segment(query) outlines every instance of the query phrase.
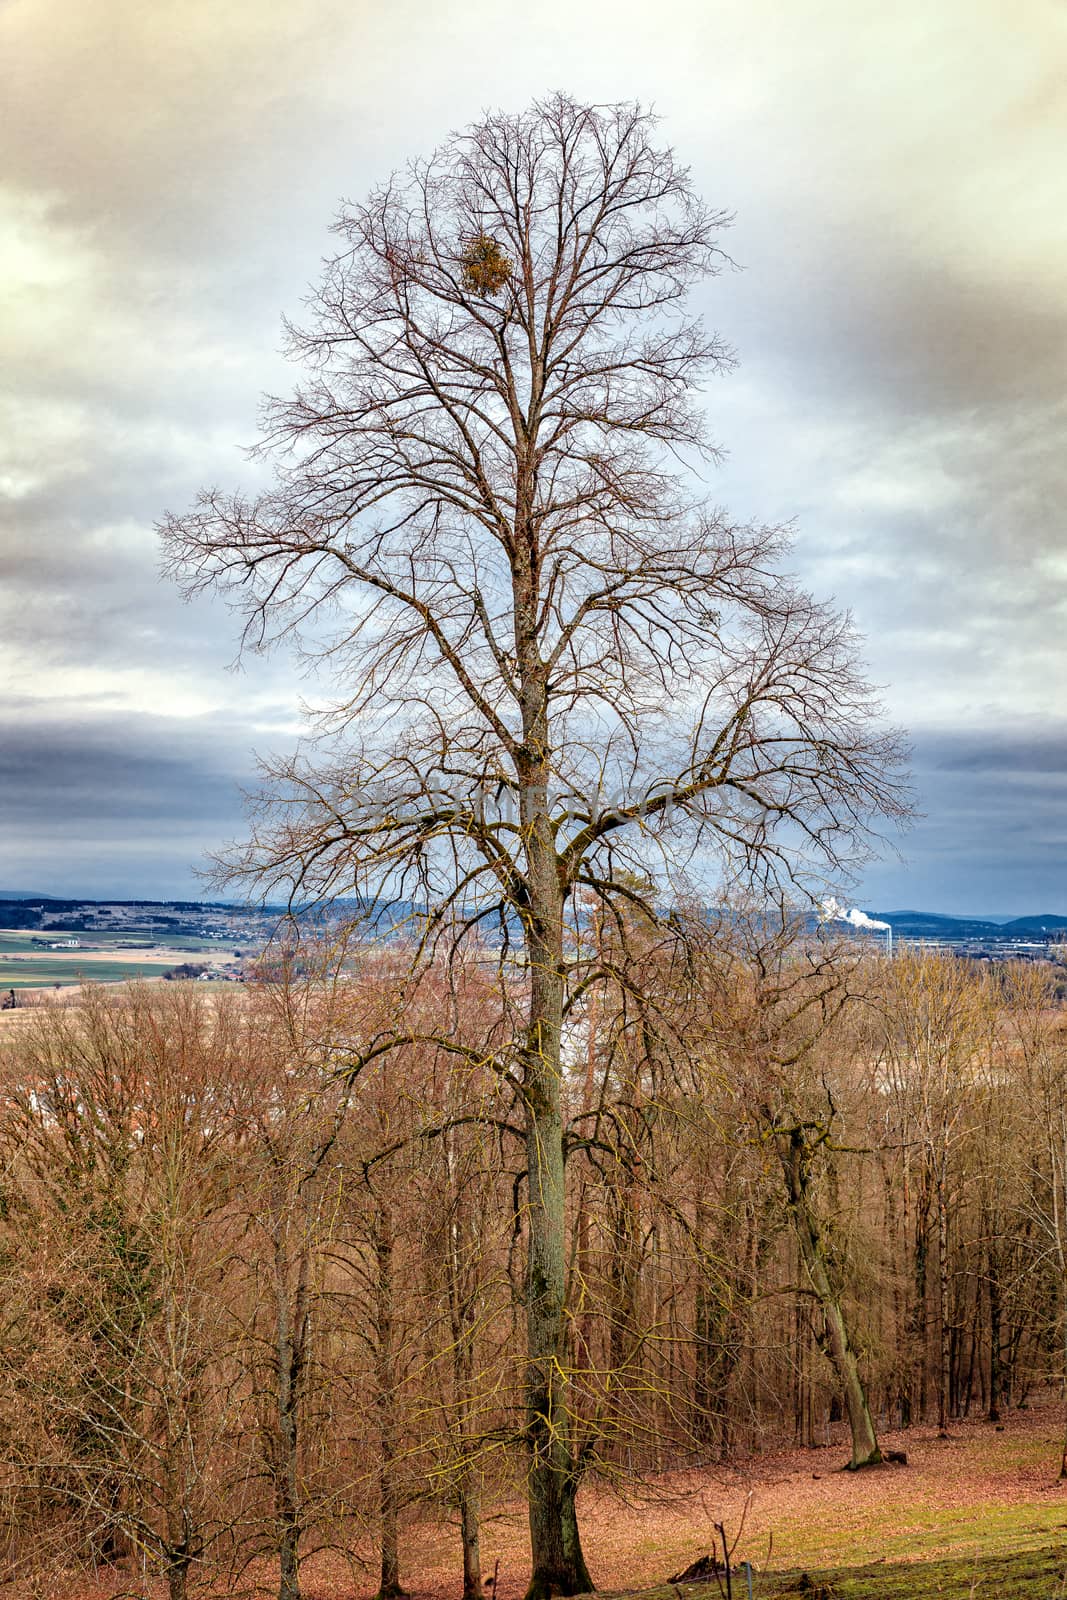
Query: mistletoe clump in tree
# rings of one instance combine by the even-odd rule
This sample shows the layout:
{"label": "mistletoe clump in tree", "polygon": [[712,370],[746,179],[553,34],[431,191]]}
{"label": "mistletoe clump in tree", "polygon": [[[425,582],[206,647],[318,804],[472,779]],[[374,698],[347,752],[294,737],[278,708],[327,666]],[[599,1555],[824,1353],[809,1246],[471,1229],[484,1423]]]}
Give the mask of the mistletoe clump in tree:
{"label": "mistletoe clump in tree", "polygon": [[582,1464],[569,1445],[564,1262],[565,1143],[561,1106],[561,1036],[599,971],[566,929],[577,901],[631,907],[658,851],[684,851],[768,885],[836,871],[901,804],[895,740],[877,729],[847,623],[783,577],[781,530],[737,525],[702,500],[697,467],[714,455],[698,384],[731,364],[729,349],[686,310],[690,287],[721,269],[725,213],[706,208],[639,105],[583,106],[560,94],[517,116],[491,114],[339,216],[338,241],[302,327],[289,328],[289,349],[308,374],[291,398],[269,400],[260,454],[274,462],[274,486],[255,499],[212,493],[163,525],[173,570],[189,590],[221,587],[246,611],[245,643],[258,648],[294,634],[327,656],[340,690],[315,743],[269,768],[249,839],[224,870],[266,896],[412,898],[429,908],[425,950],[445,926],[522,928],[502,949],[523,968],[524,1018],[501,1069],[516,1090],[526,1143],[526,1422],[534,1595],[589,1589],[573,1502]]}

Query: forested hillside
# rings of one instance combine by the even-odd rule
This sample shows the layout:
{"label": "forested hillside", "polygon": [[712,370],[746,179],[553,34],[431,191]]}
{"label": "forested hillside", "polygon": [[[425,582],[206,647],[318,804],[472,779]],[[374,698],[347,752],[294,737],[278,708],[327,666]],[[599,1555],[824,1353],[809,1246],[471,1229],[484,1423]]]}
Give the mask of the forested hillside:
{"label": "forested hillside", "polygon": [[[302,957],[303,976],[206,996],[194,986],[90,992],[78,1006],[43,1004],[10,1017],[3,1036],[0,1407],[6,1571],[20,1582],[48,1567],[159,1571],[177,1600],[194,1581],[237,1575],[257,1555],[278,1561],[282,1597],[300,1593],[300,1563],[324,1545],[375,1558],[383,1592],[399,1592],[406,1556],[426,1535],[452,1540],[467,1600],[481,1593],[479,1524],[526,1482],[522,1335],[527,1217],[525,1149],[506,1049],[515,998],[474,948],[465,960],[412,973],[401,949]],[[563,1095],[567,1166],[565,1431],[583,1483],[634,1485],[670,1467],[737,1462],[790,1441],[825,1443],[836,1420],[851,1421],[855,1461],[878,1448],[862,1431],[996,1415],[1063,1382],[1067,1347],[1067,1026],[1051,999],[1051,972],[1032,965],[987,969],[941,956],[900,953],[892,961],[806,940],[746,951],[737,940],[640,924],[598,935],[616,979],[592,992],[568,1029]],[[413,1042],[381,1049],[401,1013]]]}

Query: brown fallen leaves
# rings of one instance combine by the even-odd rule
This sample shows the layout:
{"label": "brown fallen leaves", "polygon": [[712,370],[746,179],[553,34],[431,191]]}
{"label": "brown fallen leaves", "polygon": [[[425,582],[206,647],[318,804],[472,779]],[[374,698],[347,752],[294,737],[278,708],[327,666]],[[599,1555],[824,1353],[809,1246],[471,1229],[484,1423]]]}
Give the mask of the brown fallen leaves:
{"label": "brown fallen leaves", "polygon": [[[885,1437],[885,1445],[907,1449],[909,1466],[893,1465],[852,1473],[836,1470],[848,1456],[844,1440],[820,1450],[792,1450],[753,1458],[732,1468],[666,1473],[626,1496],[589,1486],[580,1497],[584,1542],[594,1579],[607,1591],[656,1585],[715,1545],[714,1523],[736,1530],[748,1501],[744,1542],[736,1557],[764,1565],[770,1552],[774,1567],[826,1566],[874,1561],[892,1543],[894,1559],[908,1558],[908,1541],[914,1532],[918,1559],[958,1546],[961,1527],[981,1538],[983,1517],[992,1520],[1018,1507],[1021,1531],[1040,1534],[1051,1513],[1067,1525],[1067,1487],[1057,1483],[1063,1425],[1063,1406],[1047,1404],[1009,1414],[1003,1432],[977,1420],[954,1423],[950,1440],[939,1440],[932,1425]],[[414,1600],[457,1600],[460,1589],[459,1541],[454,1527],[423,1522],[405,1530],[401,1577]],[[517,1503],[486,1519],[481,1540],[486,1574],[499,1562],[498,1600],[519,1600],[526,1587],[528,1552],[524,1509]],[[306,1563],[303,1574],[304,1600],[364,1600],[374,1592],[373,1565],[361,1579],[341,1557],[323,1555]],[[129,1573],[110,1581],[58,1581],[40,1592],[41,1600],[114,1600],[122,1594],[163,1600],[166,1588],[158,1579],[133,1585]],[[277,1591],[272,1572],[246,1573],[239,1593]],[[223,1589],[196,1592],[216,1600],[230,1591]],[[9,1589],[1,1600],[29,1600]]]}

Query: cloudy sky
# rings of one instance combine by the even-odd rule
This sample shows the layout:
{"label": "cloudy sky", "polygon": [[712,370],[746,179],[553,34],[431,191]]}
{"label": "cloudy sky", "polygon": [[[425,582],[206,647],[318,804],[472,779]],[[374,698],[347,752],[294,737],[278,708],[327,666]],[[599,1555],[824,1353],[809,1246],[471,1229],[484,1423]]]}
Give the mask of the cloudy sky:
{"label": "cloudy sky", "polygon": [[709,203],[737,212],[728,248],[744,269],[709,287],[708,318],[739,350],[742,367],[707,393],[715,433],[729,452],[715,491],[740,518],[796,518],[798,568],[812,588],[852,609],[891,716],[910,730],[922,817],[895,858],[872,868],[856,895],[868,907],[1067,913],[1067,442],[1067,3],[1054,0],[903,0],[881,7],[840,0],[534,0],[522,7],[448,0],[0,0],[0,92],[7,110],[0,180],[3,276],[0,324],[0,888],[102,894],[199,894],[191,869],[241,826],[240,786],[251,781],[254,754],[291,746],[307,686],[283,656],[230,671],[237,626],[217,602],[185,606],[159,578],[152,522],[205,484],[249,481],[240,447],[254,439],[257,395],[293,381],[279,355],[279,322],[315,281],[335,209],[490,106],[513,110],[558,87],[582,99],[651,101]]}

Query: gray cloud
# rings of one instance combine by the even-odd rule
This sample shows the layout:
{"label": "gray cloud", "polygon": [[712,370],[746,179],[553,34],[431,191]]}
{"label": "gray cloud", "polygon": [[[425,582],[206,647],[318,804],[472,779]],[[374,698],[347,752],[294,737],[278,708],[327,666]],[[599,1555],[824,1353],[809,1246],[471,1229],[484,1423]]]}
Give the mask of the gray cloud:
{"label": "gray cloud", "polygon": [[[157,579],[152,520],[208,482],[252,482],[238,447],[254,437],[257,394],[293,382],[278,354],[278,320],[315,276],[335,206],[494,103],[517,107],[560,80],[580,97],[652,99],[708,198],[739,212],[729,246],[746,268],[709,286],[707,313],[742,353],[741,374],[708,391],[709,413],[731,457],[712,490],[743,516],[798,517],[797,565],[811,586],[853,608],[892,716],[916,730],[923,821],[907,846],[913,868],[872,882],[916,884],[915,901],[1024,910],[1012,883],[1067,894],[1067,853],[1054,819],[1066,796],[1056,755],[1067,581],[1064,533],[1067,291],[1062,272],[1067,105],[1057,87],[1067,49],[1064,10],[1043,0],[1019,0],[1009,20],[994,0],[859,9],[843,0],[749,0],[710,9],[696,1],[540,6],[519,52],[506,47],[490,0],[317,1],[287,9],[238,0],[94,0],[22,0],[0,9],[0,70],[13,141],[0,165],[0,226],[10,267],[0,309],[0,669],[23,706],[7,701],[6,845],[18,861],[49,783],[48,740],[92,800],[79,815],[48,811],[73,873],[177,878],[181,849],[195,856],[214,827],[229,832],[224,793],[256,742],[285,743],[302,683],[282,657],[226,675],[235,640],[232,618],[206,600],[186,608]],[[127,802],[136,824],[126,844],[108,824]],[[1026,748],[1003,732],[1023,725],[1040,730]]]}
{"label": "gray cloud", "polygon": [[100,830],[114,837],[131,836],[178,818],[185,826],[236,822],[240,814],[238,785],[251,779],[253,762],[243,743],[248,727],[204,719],[186,724],[174,718],[96,714],[43,724],[18,723],[6,729],[0,748],[0,828],[60,839],[67,828]]}
{"label": "gray cloud", "polygon": [[866,903],[885,909],[947,909],[975,915],[1059,911],[1067,884],[1067,813],[1063,805],[1067,774],[1067,721],[1022,729],[992,728],[971,734],[950,728],[925,734],[915,747],[915,774],[924,812],[906,841],[906,862],[887,860],[864,874],[863,891]]}
{"label": "gray cloud", "polygon": [[[979,739],[950,730],[935,741],[927,735],[919,755],[928,768],[945,773],[979,773],[1010,782],[1020,780],[1032,782],[1047,777],[1059,777],[1067,773],[1067,722],[1055,726],[1037,729],[990,729]],[[1067,833],[1067,816],[1062,822]]]}
{"label": "gray cloud", "polygon": [[208,853],[223,839],[240,835],[242,824],[240,788],[253,778],[247,723],[128,715],[72,706],[63,720],[7,722],[0,744],[0,819],[5,885],[56,894],[174,895],[207,894],[193,871],[206,866]]}

